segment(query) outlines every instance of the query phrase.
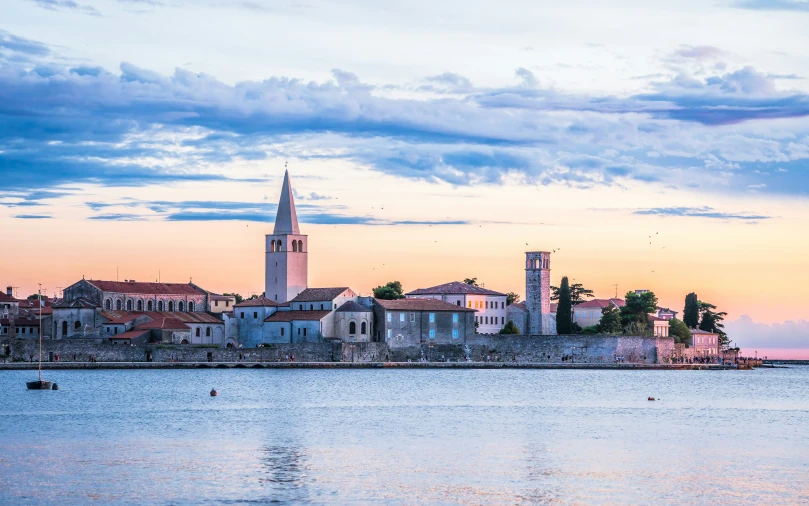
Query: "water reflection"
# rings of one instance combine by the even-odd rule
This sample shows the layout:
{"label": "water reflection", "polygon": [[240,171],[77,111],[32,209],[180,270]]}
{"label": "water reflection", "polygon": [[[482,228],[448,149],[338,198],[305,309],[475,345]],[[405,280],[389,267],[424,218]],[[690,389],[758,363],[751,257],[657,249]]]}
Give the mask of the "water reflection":
{"label": "water reflection", "polygon": [[306,454],[300,447],[277,445],[267,445],[260,449],[260,457],[261,473],[258,480],[270,494],[273,499],[278,499],[299,501],[308,500],[309,494],[306,479]]}

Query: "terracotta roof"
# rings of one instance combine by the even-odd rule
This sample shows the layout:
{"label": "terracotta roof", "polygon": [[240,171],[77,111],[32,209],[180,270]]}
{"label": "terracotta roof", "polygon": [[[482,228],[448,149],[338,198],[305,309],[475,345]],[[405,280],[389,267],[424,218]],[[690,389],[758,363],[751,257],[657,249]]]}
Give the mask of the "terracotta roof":
{"label": "terracotta roof", "polygon": [[109,339],[131,339],[140,337],[144,334],[149,332],[149,330],[131,330],[120,334],[114,335],[109,336]]}
{"label": "terracotta roof", "polygon": [[621,307],[625,306],[625,301],[622,299],[612,298],[610,299],[592,299],[579,304],[572,307],[577,308],[597,308],[602,309],[607,307],[611,304],[613,304],[617,307]]}
{"label": "terracotta roof", "polygon": [[116,281],[90,280],[85,280],[90,284],[104,291],[132,294],[169,295],[199,295],[207,293],[198,287],[190,283],[158,283],[127,281],[122,282]]}
{"label": "terracotta roof", "polygon": [[209,293],[209,298],[212,300],[235,300],[235,296],[229,295],[223,295],[219,294]]}
{"label": "terracotta roof", "polygon": [[372,312],[371,309],[358,303],[354,301],[348,301],[340,306],[335,312]]}
{"label": "terracotta roof", "polygon": [[0,302],[19,302],[19,300],[7,295],[6,293],[2,292],[0,292]]}
{"label": "terracotta roof", "polygon": [[[27,327],[32,326],[39,326],[41,321],[37,319],[25,318],[18,318],[14,320],[14,326],[25,326]],[[0,319],[0,324],[5,325],[10,325],[10,319]]]}
{"label": "terracotta roof", "polygon": [[234,307],[276,307],[280,304],[265,297],[260,297],[253,299],[247,299],[242,302],[235,305]]}
{"label": "terracotta roof", "polygon": [[691,334],[694,335],[716,335],[716,333],[712,332],[705,331],[700,329],[690,329]]}
{"label": "terracotta roof", "polygon": [[[19,309],[39,309],[40,305],[38,299],[27,299],[25,300],[19,300]],[[43,297],[43,303],[44,301],[43,309],[52,305],[52,300],[46,297]]]}
{"label": "terracotta roof", "polygon": [[140,312],[112,311],[105,311],[100,313],[100,315],[108,320],[108,321],[104,323],[111,324],[119,324],[126,323],[132,321],[141,316],[145,316],[145,314]]}
{"label": "terracotta roof", "polygon": [[332,288],[308,288],[303,291],[297,296],[289,302],[309,302],[333,300],[339,296],[344,292],[351,289],[348,287],[336,287]]}
{"label": "terracotta roof", "polygon": [[387,310],[410,311],[451,311],[456,312],[460,311],[473,312],[477,311],[474,309],[466,308],[435,299],[427,299],[416,298],[412,299],[402,299],[394,300],[374,299],[374,301]]}
{"label": "terracotta roof", "polygon": [[294,310],[290,311],[278,311],[263,321],[268,322],[280,322],[303,321],[318,321],[329,315],[332,312],[328,310]]}
{"label": "terracotta roof", "polygon": [[152,321],[138,326],[135,330],[159,329],[172,330],[187,330],[191,328],[181,321],[174,318],[168,318],[159,314],[154,316],[150,313],[149,315]]}
{"label": "terracotta roof", "polygon": [[185,323],[200,323],[223,324],[224,321],[210,314],[201,312],[161,312],[156,314],[169,318],[175,319]]}
{"label": "terracotta roof", "polygon": [[405,295],[426,295],[439,294],[443,295],[452,294],[464,294],[481,295],[502,296],[506,296],[506,294],[486,289],[482,287],[468,284],[461,282],[456,281],[427,288],[419,288],[408,293]]}

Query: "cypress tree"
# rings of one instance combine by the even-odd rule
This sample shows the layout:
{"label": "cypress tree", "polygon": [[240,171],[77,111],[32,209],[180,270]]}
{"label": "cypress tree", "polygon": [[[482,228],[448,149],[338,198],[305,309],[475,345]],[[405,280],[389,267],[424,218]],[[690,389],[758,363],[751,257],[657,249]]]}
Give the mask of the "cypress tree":
{"label": "cypress tree", "polygon": [[572,333],[572,311],[571,296],[569,282],[567,277],[563,277],[558,292],[559,296],[556,321],[557,325],[557,333],[561,335]]}
{"label": "cypress tree", "polygon": [[691,329],[697,328],[699,324],[699,303],[697,294],[692,292],[687,295],[686,294],[683,318],[683,322]]}

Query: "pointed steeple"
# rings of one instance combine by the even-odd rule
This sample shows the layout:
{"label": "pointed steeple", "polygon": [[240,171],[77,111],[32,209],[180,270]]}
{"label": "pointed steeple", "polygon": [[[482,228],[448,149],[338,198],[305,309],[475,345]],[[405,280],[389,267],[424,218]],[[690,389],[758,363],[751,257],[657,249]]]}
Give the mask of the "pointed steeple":
{"label": "pointed steeple", "polygon": [[300,231],[298,223],[291,185],[289,179],[288,171],[285,171],[284,179],[279,203],[276,218],[273,234],[278,235],[286,234],[299,235]]}

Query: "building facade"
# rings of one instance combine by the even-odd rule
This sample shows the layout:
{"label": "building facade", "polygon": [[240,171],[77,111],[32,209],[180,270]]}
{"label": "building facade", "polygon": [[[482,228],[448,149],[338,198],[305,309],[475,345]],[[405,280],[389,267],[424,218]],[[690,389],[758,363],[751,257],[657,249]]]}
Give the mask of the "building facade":
{"label": "building facade", "polygon": [[551,318],[550,303],[550,253],[546,251],[526,252],[526,262],[525,266],[526,278],[526,295],[524,303],[525,307],[528,312],[528,333],[534,335],[556,335],[555,319]]}
{"label": "building facade", "polygon": [[486,334],[496,334],[503,328],[506,322],[507,312],[506,303],[507,295],[478,286],[456,281],[428,288],[421,288],[407,293],[405,297],[416,299],[434,299],[476,311],[475,318],[477,333]]}
{"label": "building facade", "polygon": [[266,250],[265,271],[265,297],[278,303],[290,301],[308,287],[308,237],[300,233],[288,171],[285,174],[273,232],[265,237]]}
{"label": "building facade", "polygon": [[611,299],[592,299],[576,305],[572,307],[573,318],[574,322],[582,328],[599,325],[602,315],[602,311],[610,306],[620,308],[625,306],[625,300],[612,297]]}
{"label": "building facade", "polygon": [[374,318],[377,326],[374,341],[387,343],[390,348],[418,346],[425,344],[457,344],[466,342],[466,336],[475,333],[475,322],[474,318],[476,310],[430,298],[420,299],[410,299],[388,300],[374,299]]}

